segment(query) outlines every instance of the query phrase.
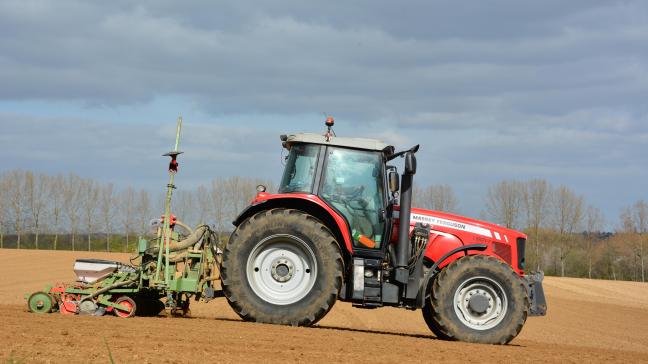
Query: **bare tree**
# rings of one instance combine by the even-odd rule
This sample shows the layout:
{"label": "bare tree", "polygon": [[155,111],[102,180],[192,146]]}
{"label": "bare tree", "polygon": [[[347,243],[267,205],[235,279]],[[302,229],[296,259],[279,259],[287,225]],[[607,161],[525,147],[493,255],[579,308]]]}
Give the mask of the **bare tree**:
{"label": "bare tree", "polygon": [[7,223],[8,210],[8,206],[6,193],[7,187],[6,176],[0,174],[0,249],[4,248],[4,236]]}
{"label": "bare tree", "polygon": [[[637,227],[635,223],[633,211],[633,206],[628,206],[623,208],[620,214],[620,226],[617,233],[621,233],[625,235],[627,240],[633,239],[637,237]],[[636,257],[633,261],[633,280],[637,280],[637,262]]]}
{"label": "bare tree", "polygon": [[27,207],[25,192],[24,172],[19,170],[9,171],[7,175],[7,195],[9,198],[9,204],[13,222],[13,227],[17,237],[17,248],[21,249],[21,238],[25,228],[25,215]]}
{"label": "bare tree", "polygon": [[45,181],[46,177],[43,175],[35,175],[31,172],[27,171],[25,175],[27,202],[31,216],[32,228],[32,232],[34,235],[34,240],[35,248],[39,249],[39,237],[40,235],[42,215],[45,209],[45,202],[44,198],[46,193],[46,186]]}
{"label": "bare tree", "polygon": [[640,259],[641,273],[641,281],[645,283],[645,266],[644,262],[645,256],[644,251],[644,245],[646,237],[646,233],[648,232],[648,206],[642,199],[635,204],[635,213],[638,231],[639,234],[638,255]]}
{"label": "bare tree", "polygon": [[416,194],[417,206],[427,209],[446,212],[456,212],[457,210],[458,203],[452,187],[448,185],[431,185],[423,189],[417,189]]}
{"label": "bare tree", "polygon": [[592,206],[588,206],[585,217],[586,227],[585,236],[587,240],[588,269],[588,275],[589,279],[592,279],[593,256],[594,246],[595,241],[600,235],[604,222],[604,218],[601,210],[596,207]]}
{"label": "bare tree", "polygon": [[124,231],[125,237],[125,247],[126,251],[129,251],[129,242],[130,234],[133,229],[134,220],[135,200],[135,192],[130,186],[120,193],[118,197],[121,222]]}
{"label": "bare tree", "polygon": [[83,215],[86,228],[88,251],[91,251],[91,237],[95,227],[96,211],[98,207],[99,192],[99,188],[93,180],[87,179],[83,179],[81,189],[83,201]]}
{"label": "bare tree", "polygon": [[195,225],[194,216],[195,207],[194,204],[194,197],[191,191],[181,190],[174,194],[172,204],[172,212],[176,217],[176,218],[189,225]]}
{"label": "bare tree", "polygon": [[266,181],[258,179],[254,180],[237,176],[233,176],[225,179],[219,178],[212,180],[209,191],[210,209],[220,239],[230,223],[250,202],[254,197],[256,193],[256,186],[261,184],[265,186],[267,191],[274,191],[275,187],[272,181]]}
{"label": "bare tree", "polygon": [[608,279],[617,280],[616,271],[615,267],[618,261],[617,257],[617,253],[615,247],[611,244],[606,244],[606,248],[605,252],[608,274]]}
{"label": "bare tree", "polygon": [[148,223],[153,216],[151,214],[151,205],[149,193],[145,190],[141,189],[137,194],[135,209],[135,219],[138,230],[139,235],[144,236],[147,232],[149,227]]}
{"label": "bare tree", "polygon": [[196,203],[198,215],[197,224],[204,224],[211,220],[212,218],[210,193],[206,187],[201,184],[196,190]]}
{"label": "bare tree", "polygon": [[49,200],[48,204],[50,209],[50,213],[52,226],[51,229],[54,234],[53,249],[57,251],[58,240],[61,222],[61,218],[63,206],[63,198],[64,184],[65,182],[63,177],[59,175],[49,179],[47,185],[47,193]]}
{"label": "bare tree", "polygon": [[522,203],[522,184],[516,181],[502,181],[488,189],[486,202],[487,214],[498,223],[508,228],[516,228],[519,221]]}
{"label": "bare tree", "polygon": [[63,207],[64,213],[69,221],[71,234],[71,247],[74,252],[75,249],[75,242],[80,220],[80,211],[82,207],[82,196],[81,192],[82,180],[77,176],[71,173],[65,180],[62,188],[63,202]]}
{"label": "bare tree", "polygon": [[114,205],[115,205],[114,188],[112,183],[110,183],[100,189],[101,202],[101,206],[100,210],[101,214],[101,218],[103,222],[104,227],[104,231],[106,239],[106,251],[109,252],[110,250],[110,239],[112,234],[114,214],[115,210]]}
{"label": "bare tree", "polygon": [[221,235],[224,229],[225,223],[225,218],[227,215],[226,209],[227,199],[225,195],[226,193],[223,187],[224,183],[223,178],[213,179],[211,183],[210,196],[211,208],[213,215],[217,232],[219,239],[221,239]]}
{"label": "bare tree", "polygon": [[523,189],[523,203],[527,218],[526,221],[527,227],[530,228],[533,234],[533,243],[535,247],[534,252],[535,250],[536,269],[539,270],[543,269],[542,264],[541,252],[540,229],[545,222],[549,196],[550,186],[546,180],[534,179],[526,183]]}
{"label": "bare tree", "polygon": [[558,234],[558,247],[561,276],[565,276],[565,269],[566,259],[572,247],[572,235],[579,226],[582,221],[583,215],[583,208],[584,200],[582,196],[578,196],[566,186],[562,185],[553,191],[553,198],[552,202],[554,228]]}
{"label": "bare tree", "polygon": [[254,195],[256,185],[251,180],[238,176],[232,176],[224,181],[223,188],[229,204],[229,218],[232,219],[250,202]]}
{"label": "bare tree", "polygon": [[645,201],[641,200],[636,202],[633,206],[627,207],[622,211],[620,218],[622,231],[632,234],[635,234],[635,242],[634,253],[639,259],[639,265],[641,281],[645,283],[645,242],[648,229],[648,205]]}

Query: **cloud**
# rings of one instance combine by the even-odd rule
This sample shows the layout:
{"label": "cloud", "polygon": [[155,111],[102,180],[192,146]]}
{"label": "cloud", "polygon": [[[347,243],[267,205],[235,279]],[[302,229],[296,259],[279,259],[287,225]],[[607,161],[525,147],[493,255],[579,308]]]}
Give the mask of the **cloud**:
{"label": "cloud", "polygon": [[[175,123],[160,124],[146,123],[124,125],[85,119],[49,118],[0,113],[0,127],[5,130],[10,129],[11,133],[0,133],[0,143],[3,147],[3,170],[17,168],[32,169],[51,174],[74,172],[84,177],[90,177],[113,183],[120,187],[132,186],[150,188],[155,183],[162,185],[166,179],[166,169],[167,157],[161,156],[172,149],[175,135]],[[278,178],[277,170],[281,170],[280,156],[281,148],[278,136],[266,138],[264,130],[242,126],[236,127],[226,127],[210,124],[203,124],[187,121],[184,125],[179,149],[185,152],[180,158],[183,184],[188,187],[206,183],[216,177],[236,175],[267,178]],[[269,158],[274,151],[276,158]]]}
{"label": "cloud", "polygon": [[[576,2],[568,6],[554,1],[540,7],[502,2],[503,6],[478,4],[461,9],[434,2],[420,2],[413,5],[360,3],[344,9],[324,4],[306,6],[285,2],[273,7],[243,2],[236,5],[195,8],[159,2],[101,4],[44,2],[6,2],[0,12],[2,57],[0,74],[13,87],[0,90],[0,97],[7,99],[78,99],[90,104],[111,105],[147,102],[170,93],[191,97],[207,112],[218,113],[266,112],[292,114],[331,109],[364,122],[392,113],[410,114],[477,109],[488,103],[493,107],[536,112],[559,109],[561,113],[592,106],[587,100],[615,108],[637,99],[647,91],[645,53],[637,50],[646,40],[646,23],[639,20],[611,24],[605,19],[633,19],[646,8],[639,2],[620,4]],[[618,98],[605,91],[618,87]]]}
{"label": "cloud", "polygon": [[[0,5],[0,125],[4,128],[0,138],[12,159],[9,165],[48,170],[83,171],[89,175],[150,183],[148,169],[160,162],[158,154],[165,151],[174,125],[157,125],[163,113],[190,113],[186,130],[187,168],[195,168],[194,183],[218,174],[253,174],[266,178],[280,175],[278,134],[293,131],[318,130],[322,111],[336,116],[338,135],[378,137],[403,148],[421,142],[421,182],[452,184],[468,202],[461,204],[474,211],[479,210],[478,194],[491,182],[506,178],[544,177],[586,190],[594,184],[620,182],[624,199],[597,200],[610,211],[646,194],[635,181],[644,180],[648,109],[644,100],[648,90],[648,5],[640,1],[546,1],[535,3],[500,0],[459,5],[442,1],[385,2],[368,0],[350,3],[279,1],[266,4],[252,1],[221,2],[119,1],[108,2],[4,1]],[[598,191],[588,190],[593,199],[603,195]]]}

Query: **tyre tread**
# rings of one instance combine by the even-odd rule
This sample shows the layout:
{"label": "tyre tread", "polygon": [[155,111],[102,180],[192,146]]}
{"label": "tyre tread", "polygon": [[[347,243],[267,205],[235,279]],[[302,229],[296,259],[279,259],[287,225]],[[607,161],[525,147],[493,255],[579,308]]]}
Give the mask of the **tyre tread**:
{"label": "tyre tread", "polygon": [[[297,326],[310,326],[325,316],[333,306],[337,299],[342,283],[343,264],[338,244],[329,229],[314,217],[299,210],[278,208],[260,212],[245,220],[234,232],[224,250],[222,268],[222,288],[228,302],[235,312],[244,320]],[[334,283],[328,292],[324,292],[326,299],[309,313],[300,318],[291,317],[286,314],[278,314],[268,319],[267,315],[257,311],[244,297],[241,287],[243,283],[232,278],[229,273],[234,264],[242,264],[232,259],[239,244],[243,243],[253,232],[255,227],[263,223],[272,225],[278,223],[278,219],[288,226],[297,226],[315,241],[323,242],[324,249],[329,251],[321,259],[333,259],[334,273]]]}
{"label": "tyre tread", "polygon": [[[457,259],[436,275],[431,286],[430,299],[422,311],[426,322],[436,336],[445,340],[457,340],[481,343],[498,344],[506,344],[515,338],[521,331],[528,316],[529,299],[523,281],[511,267],[501,260],[485,255],[474,255]],[[463,271],[485,267],[494,270],[498,270],[502,273],[508,275],[513,283],[512,290],[513,295],[519,296],[509,298],[520,302],[523,310],[516,321],[502,327],[497,327],[497,330],[483,334],[460,332],[452,322],[452,318],[447,316],[443,309],[444,302],[453,301],[454,293],[451,289],[453,282]]]}

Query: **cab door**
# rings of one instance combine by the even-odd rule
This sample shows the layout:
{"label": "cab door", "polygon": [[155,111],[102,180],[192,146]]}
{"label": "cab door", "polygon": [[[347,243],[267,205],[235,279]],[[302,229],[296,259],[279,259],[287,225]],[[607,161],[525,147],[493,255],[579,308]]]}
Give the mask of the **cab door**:
{"label": "cab door", "polygon": [[345,217],[349,224],[353,241],[354,248],[363,249],[380,250],[388,239],[385,235],[385,220],[383,216],[386,206],[384,172],[384,165],[382,153],[378,152],[332,147],[327,147],[321,186],[319,192],[320,197]]}

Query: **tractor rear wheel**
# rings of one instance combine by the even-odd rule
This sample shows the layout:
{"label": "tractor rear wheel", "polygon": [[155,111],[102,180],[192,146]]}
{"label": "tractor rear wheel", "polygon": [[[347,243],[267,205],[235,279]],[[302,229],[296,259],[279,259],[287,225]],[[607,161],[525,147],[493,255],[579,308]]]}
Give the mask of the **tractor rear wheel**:
{"label": "tractor rear wheel", "polygon": [[317,219],[301,211],[289,209],[273,209],[258,213],[242,223],[232,235],[223,253],[222,270],[222,285],[225,296],[233,309],[243,320],[297,326],[308,326],[314,324],[328,313],[336,301],[342,282],[343,263],[337,243],[331,232]]}
{"label": "tractor rear wheel", "polygon": [[491,344],[506,344],[516,337],[522,329],[528,315],[529,300],[523,281],[507,264],[495,258],[482,255],[476,255],[461,258],[451,263],[436,276],[430,287],[430,297],[423,309],[423,316],[430,329],[439,339]]}

